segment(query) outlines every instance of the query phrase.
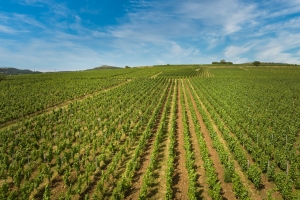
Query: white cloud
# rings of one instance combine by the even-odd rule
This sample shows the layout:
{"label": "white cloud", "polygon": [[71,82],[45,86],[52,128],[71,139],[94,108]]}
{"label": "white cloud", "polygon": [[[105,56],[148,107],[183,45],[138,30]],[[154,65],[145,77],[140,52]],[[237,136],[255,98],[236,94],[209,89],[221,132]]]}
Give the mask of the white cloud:
{"label": "white cloud", "polygon": [[174,42],[170,42],[171,45],[169,49],[169,53],[168,51],[170,57],[178,58],[183,57],[189,56],[194,50],[195,49],[189,48],[185,48],[178,44],[179,43]]}
{"label": "white cloud", "polygon": [[249,51],[250,48],[248,47],[232,46],[228,46],[230,47],[226,47],[225,52],[226,53],[224,53],[227,58],[235,57],[245,53],[248,51]]}
{"label": "white cloud", "polygon": [[290,30],[300,30],[300,25],[299,27],[300,21],[300,17],[294,17],[296,18],[292,18],[286,21],[281,21],[273,23],[268,24],[259,30],[259,33],[265,34],[271,32],[276,32],[289,29]]}
{"label": "white cloud", "polygon": [[[288,20],[278,17],[286,15],[290,11],[295,14],[299,9],[296,0],[290,1],[284,0],[285,4],[278,0],[274,0],[274,7],[268,0],[258,4],[240,0],[186,0],[164,1],[152,0],[154,1],[132,0],[132,5],[126,8],[127,12],[123,17],[118,19],[116,24],[95,28],[98,24],[92,24],[81,13],[98,14],[86,6],[76,11],[69,8],[63,3],[56,3],[52,0],[22,0],[22,5],[31,6],[47,6],[46,12],[42,16],[33,16],[22,14],[0,12],[0,33],[15,35],[14,39],[9,40],[1,39],[1,52],[0,59],[17,67],[22,65],[33,66],[44,66],[50,69],[55,65],[57,69],[71,66],[75,69],[82,69],[105,64],[120,66],[130,65],[128,66],[164,63],[209,63],[225,58],[229,61],[236,62],[248,62],[248,60],[274,61],[274,59],[298,62],[299,53],[293,52],[293,48],[300,47],[298,33],[300,20],[299,16]],[[31,39],[20,40],[23,36]],[[39,34],[32,35],[33,31]],[[9,61],[12,57],[17,59]]]}
{"label": "white cloud", "polygon": [[231,58],[231,62],[236,63],[246,63],[251,61],[247,58],[235,57],[232,59]]}
{"label": "white cloud", "polygon": [[0,21],[1,31],[10,34],[14,34],[19,33],[30,32],[32,29],[32,27],[44,28],[44,25],[40,22],[34,18],[30,16],[21,14],[11,13],[13,14],[4,13],[0,13]]}
{"label": "white cloud", "polygon": [[55,15],[64,17],[73,16],[69,14],[73,13],[63,4],[51,4],[51,7],[52,11]]}
{"label": "white cloud", "polygon": [[50,2],[50,0],[18,0],[17,2],[22,5],[31,6],[41,6],[45,4],[49,4]]}
{"label": "white cloud", "polygon": [[45,28],[43,24],[32,17],[28,16],[29,15],[17,14],[13,14],[12,18],[10,19],[16,22],[19,22],[24,23],[29,25],[38,27],[43,28]]}
{"label": "white cloud", "polygon": [[299,33],[295,34],[291,34],[287,32],[284,32],[280,34],[275,38],[262,40],[261,43],[256,46],[257,50],[256,56],[259,60],[277,62],[296,63],[300,63],[300,59],[299,56],[297,56],[296,52],[290,51],[294,48],[298,48],[300,45],[300,35]]}
{"label": "white cloud", "polygon": [[200,55],[201,53],[199,49],[194,49],[192,53],[195,55]]}
{"label": "white cloud", "polygon": [[99,64],[99,56],[101,52],[97,52],[86,47],[79,45],[75,43],[68,42],[64,42],[60,41],[59,43],[52,41],[47,42],[42,40],[32,40],[25,43],[19,44],[13,41],[5,40],[0,40],[0,42],[6,46],[11,45],[11,50],[6,48],[0,47],[0,55],[1,65],[22,68],[21,66],[24,66],[24,63],[27,63],[26,69],[27,68],[46,71],[63,70],[67,69],[72,70],[77,70],[91,68]]}
{"label": "white cloud", "polygon": [[266,1],[262,3],[263,11],[262,13],[261,11],[261,16],[264,18],[268,18],[268,19],[272,18],[283,17],[297,13],[299,13],[300,9],[300,1],[298,0],[279,0],[277,1]]}
{"label": "white cloud", "polygon": [[17,32],[17,31],[10,27],[4,25],[0,25],[0,32],[11,34],[13,34]]}
{"label": "white cloud", "polygon": [[255,11],[256,7],[254,4],[248,4],[242,3],[237,0],[230,0],[226,1],[220,0],[209,1],[188,1],[184,2],[182,6],[180,6],[180,12],[187,17],[193,19],[198,20],[206,26],[214,28],[219,27],[223,29],[223,34],[229,34],[235,32],[239,30],[246,24],[254,20],[257,15]]}

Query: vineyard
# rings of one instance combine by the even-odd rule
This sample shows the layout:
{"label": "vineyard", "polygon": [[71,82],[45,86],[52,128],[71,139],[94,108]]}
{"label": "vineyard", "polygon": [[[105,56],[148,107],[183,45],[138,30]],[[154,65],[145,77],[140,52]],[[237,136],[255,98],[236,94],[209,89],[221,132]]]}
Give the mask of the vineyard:
{"label": "vineyard", "polygon": [[300,199],[300,69],[296,67],[241,67],[179,66],[168,65],[151,67],[109,70],[97,70],[9,76],[0,82],[0,199],[185,199]]}

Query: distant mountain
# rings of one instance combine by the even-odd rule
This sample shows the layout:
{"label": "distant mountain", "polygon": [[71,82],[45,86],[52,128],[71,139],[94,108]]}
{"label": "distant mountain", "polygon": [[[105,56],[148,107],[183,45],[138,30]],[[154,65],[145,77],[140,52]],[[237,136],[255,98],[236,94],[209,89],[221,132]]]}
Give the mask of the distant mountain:
{"label": "distant mountain", "polygon": [[26,74],[31,74],[40,73],[42,72],[27,70],[29,69],[21,70],[23,69],[9,68],[0,68],[0,74],[3,75],[11,75]]}

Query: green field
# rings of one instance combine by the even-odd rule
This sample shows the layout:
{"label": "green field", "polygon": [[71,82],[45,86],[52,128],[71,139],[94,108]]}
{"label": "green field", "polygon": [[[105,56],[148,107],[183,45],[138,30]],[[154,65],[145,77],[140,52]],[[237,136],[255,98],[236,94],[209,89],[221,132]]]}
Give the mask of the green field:
{"label": "green field", "polygon": [[93,70],[78,72],[47,73],[9,76],[0,81],[0,199],[300,199],[300,68],[291,66],[243,66],[197,65],[175,66],[170,65],[138,68],[106,70]]}

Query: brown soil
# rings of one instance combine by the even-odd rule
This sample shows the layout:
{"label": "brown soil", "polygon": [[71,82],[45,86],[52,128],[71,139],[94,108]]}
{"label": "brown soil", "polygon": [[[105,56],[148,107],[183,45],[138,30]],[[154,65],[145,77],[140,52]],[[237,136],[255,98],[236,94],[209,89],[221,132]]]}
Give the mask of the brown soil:
{"label": "brown soil", "polygon": [[175,90],[176,84],[173,83],[174,85],[172,93],[172,97],[171,106],[170,110],[168,114],[168,124],[166,132],[164,136],[163,142],[160,146],[160,150],[158,164],[157,168],[154,172],[154,176],[155,178],[154,182],[154,186],[151,190],[151,196],[148,196],[152,199],[164,199],[166,192],[166,173],[167,167],[168,155],[170,139],[167,134],[171,131],[171,125],[170,127],[172,116],[173,111],[175,108],[174,101],[176,97],[175,96]]}
{"label": "brown soil", "polygon": [[67,189],[62,179],[62,177],[58,176],[51,182],[51,188],[50,186],[51,194],[51,199],[59,199],[60,195],[62,195],[67,192]]}
{"label": "brown soil", "polygon": [[[234,161],[235,169],[241,178],[242,182],[248,189],[253,199],[259,199],[261,198],[266,199],[267,197],[267,192],[273,190],[275,191],[276,185],[270,182],[269,182],[265,174],[262,174],[262,180],[261,178],[262,187],[259,191],[257,190],[251,181],[247,179],[247,176],[243,173],[241,168],[236,160],[232,159]],[[210,114],[199,97],[198,95],[197,97],[201,105],[208,116],[212,124],[214,129],[218,135],[220,140],[226,149],[230,152],[226,144],[226,141],[223,139],[222,134],[215,123]],[[240,145],[240,147],[245,150],[244,151],[245,152],[250,163],[254,161],[251,155],[246,151],[243,146]],[[278,199],[282,199],[282,198],[279,192],[274,192],[273,194],[273,198]],[[229,130],[230,135],[235,138],[235,135],[230,131],[226,125],[225,124],[225,128]],[[190,82],[189,83],[191,88],[194,90],[194,89]],[[224,122],[222,119],[221,120]]]}
{"label": "brown soil", "polygon": [[166,189],[166,176],[165,172],[166,172],[167,165],[166,160],[167,162],[167,149],[168,151],[167,142],[167,133],[165,133],[164,137],[163,135],[163,140],[161,144],[159,146],[160,149],[158,155],[157,167],[156,165],[155,168],[153,172],[154,181],[152,185],[150,186],[149,190],[149,194],[147,198],[154,199],[163,199],[165,195]]}
{"label": "brown soil", "polygon": [[177,95],[178,100],[177,119],[176,121],[177,125],[177,131],[175,135],[176,139],[175,146],[175,154],[176,152],[175,165],[173,181],[174,185],[173,187],[174,197],[176,199],[188,199],[188,174],[187,170],[185,166],[186,161],[185,156],[183,130],[183,123],[182,108],[180,102],[180,98],[181,94],[180,90],[180,86],[178,83],[178,97]]}
{"label": "brown soil", "polygon": [[[231,160],[235,161],[234,162],[234,166],[236,171],[241,178],[242,182],[249,190],[252,199],[260,199],[253,184],[251,184],[249,180],[245,177],[237,161],[233,159],[233,158],[230,153],[229,157],[230,155]],[[221,135],[222,134],[219,130],[217,126],[215,125],[214,121],[210,118],[211,121],[213,125],[214,130],[215,130],[218,135],[219,139],[223,145],[225,149],[229,152],[230,152],[227,146],[225,141],[224,140]],[[201,105],[204,109],[204,110],[208,115],[210,117],[209,113],[208,113],[206,108],[204,106],[200,100]],[[188,88],[189,93],[192,99],[192,95],[190,89],[190,88]],[[196,105],[194,101],[193,102],[193,106],[195,107]],[[192,87],[191,84],[190,87]],[[199,98],[198,96],[197,98]]]}
{"label": "brown soil", "polygon": [[142,178],[144,173],[145,173],[148,166],[150,162],[151,154],[151,153],[153,149],[154,139],[152,136],[151,140],[150,138],[146,147],[146,151],[142,154],[140,162],[141,162],[140,168],[138,170],[135,174],[132,183],[133,181],[133,183],[127,197],[124,199],[138,199],[139,192],[142,184]]}
{"label": "brown soil", "polygon": [[135,174],[133,178],[133,184],[132,184],[130,189],[126,195],[125,199],[138,199],[139,194],[142,184],[143,179],[143,175],[144,175],[150,162],[152,152],[154,147],[155,137],[156,136],[158,127],[161,122],[162,115],[163,111],[165,108],[165,104],[167,99],[170,94],[170,86],[168,86],[167,93],[168,93],[164,100],[164,102],[159,113],[158,120],[156,122],[152,131],[153,135],[152,136],[148,141],[147,145],[146,146],[146,151],[143,152],[140,162],[141,162],[140,168],[138,170]]}
{"label": "brown soil", "polygon": [[189,91],[190,96],[196,113],[198,120],[200,124],[202,135],[203,133],[203,137],[207,145],[208,150],[210,153],[212,161],[216,170],[218,174],[217,175],[219,181],[220,181],[222,189],[223,194],[222,195],[224,199],[233,200],[231,199],[236,199],[236,198],[233,192],[233,188],[231,183],[225,183],[224,180],[224,170],[221,163],[217,152],[213,147],[213,145],[211,139],[209,135],[209,131],[207,130],[206,126],[203,121],[202,117],[196,106],[194,98]]}
{"label": "brown soil", "polygon": [[191,135],[191,140],[192,148],[194,153],[195,163],[195,170],[197,174],[197,192],[199,197],[203,197],[203,199],[210,199],[212,198],[208,195],[209,187],[205,180],[206,180],[205,173],[204,164],[202,159],[200,158],[202,157],[201,154],[199,145],[197,141],[197,137],[196,135],[194,122],[193,122],[191,113],[190,108],[187,102],[187,97],[185,89],[185,87],[183,87],[185,102],[186,109],[188,114],[189,128]]}
{"label": "brown soil", "polygon": [[[119,180],[126,169],[126,164],[132,155],[126,155],[126,157],[121,161],[123,162],[119,163],[113,174],[109,176],[108,181],[107,179],[105,183],[104,181],[104,187],[102,188],[105,188],[103,194],[102,198],[105,199],[109,199],[111,196],[113,192],[114,188],[116,185],[118,180]],[[129,150],[132,152],[133,152],[138,142],[134,146],[134,147]],[[91,194],[93,194],[92,190],[89,194],[91,197]],[[81,198],[82,200],[85,198]],[[97,185],[97,182],[96,183]]]}
{"label": "brown soil", "polygon": [[[59,198],[57,196],[65,193],[66,189],[61,177],[61,176],[56,173],[55,170],[50,170],[55,172],[55,176],[53,176],[49,184],[51,188],[51,198],[55,199]],[[81,194],[82,195],[73,195],[72,198],[77,199],[83,199],[85,194],[87,194],[90,196],[93,194],[98,181],[100,180],[101,176],[100,170],[96,172],[96,173],[91,176],[90,177],[90,181],[91,181],[89,185]],[[39,197],[43,194],[44,188],[47,182],[45,179],[39,186],[38,189],[33,191],[31,195],[31,197]],[[114,179],[106,183],[105,186],[107,186],[105,190],[106,197],[111,190],[115,180],[119,177],[116,176],[112,178]],[[126,155],[123,165],[124,166],[121,166],[117,169],[115,174],[120,174],[125,168],[126,161],[130,155]],[[112,159],[110,159],[110,161],[104,163],[101,167],[102,171],[104,170],[104,172]],[[37,176],[38,170],[36,170],[38,169],[34,170],[33,177]],[[80,154],[84,154],[84,149],[81,149]],[[124,141],[120,141],[120,144],[124,143]],[[109,90],[113,88],[111,88],[106,90],[104,91],[107,91]],[[133,148],[130,150],[132,151],[135,149]],[[53,168],[54,166],[50,167]],[[114,157],[113,154],[112,157]],[[76,182],[75,185],[76,187]]]}

